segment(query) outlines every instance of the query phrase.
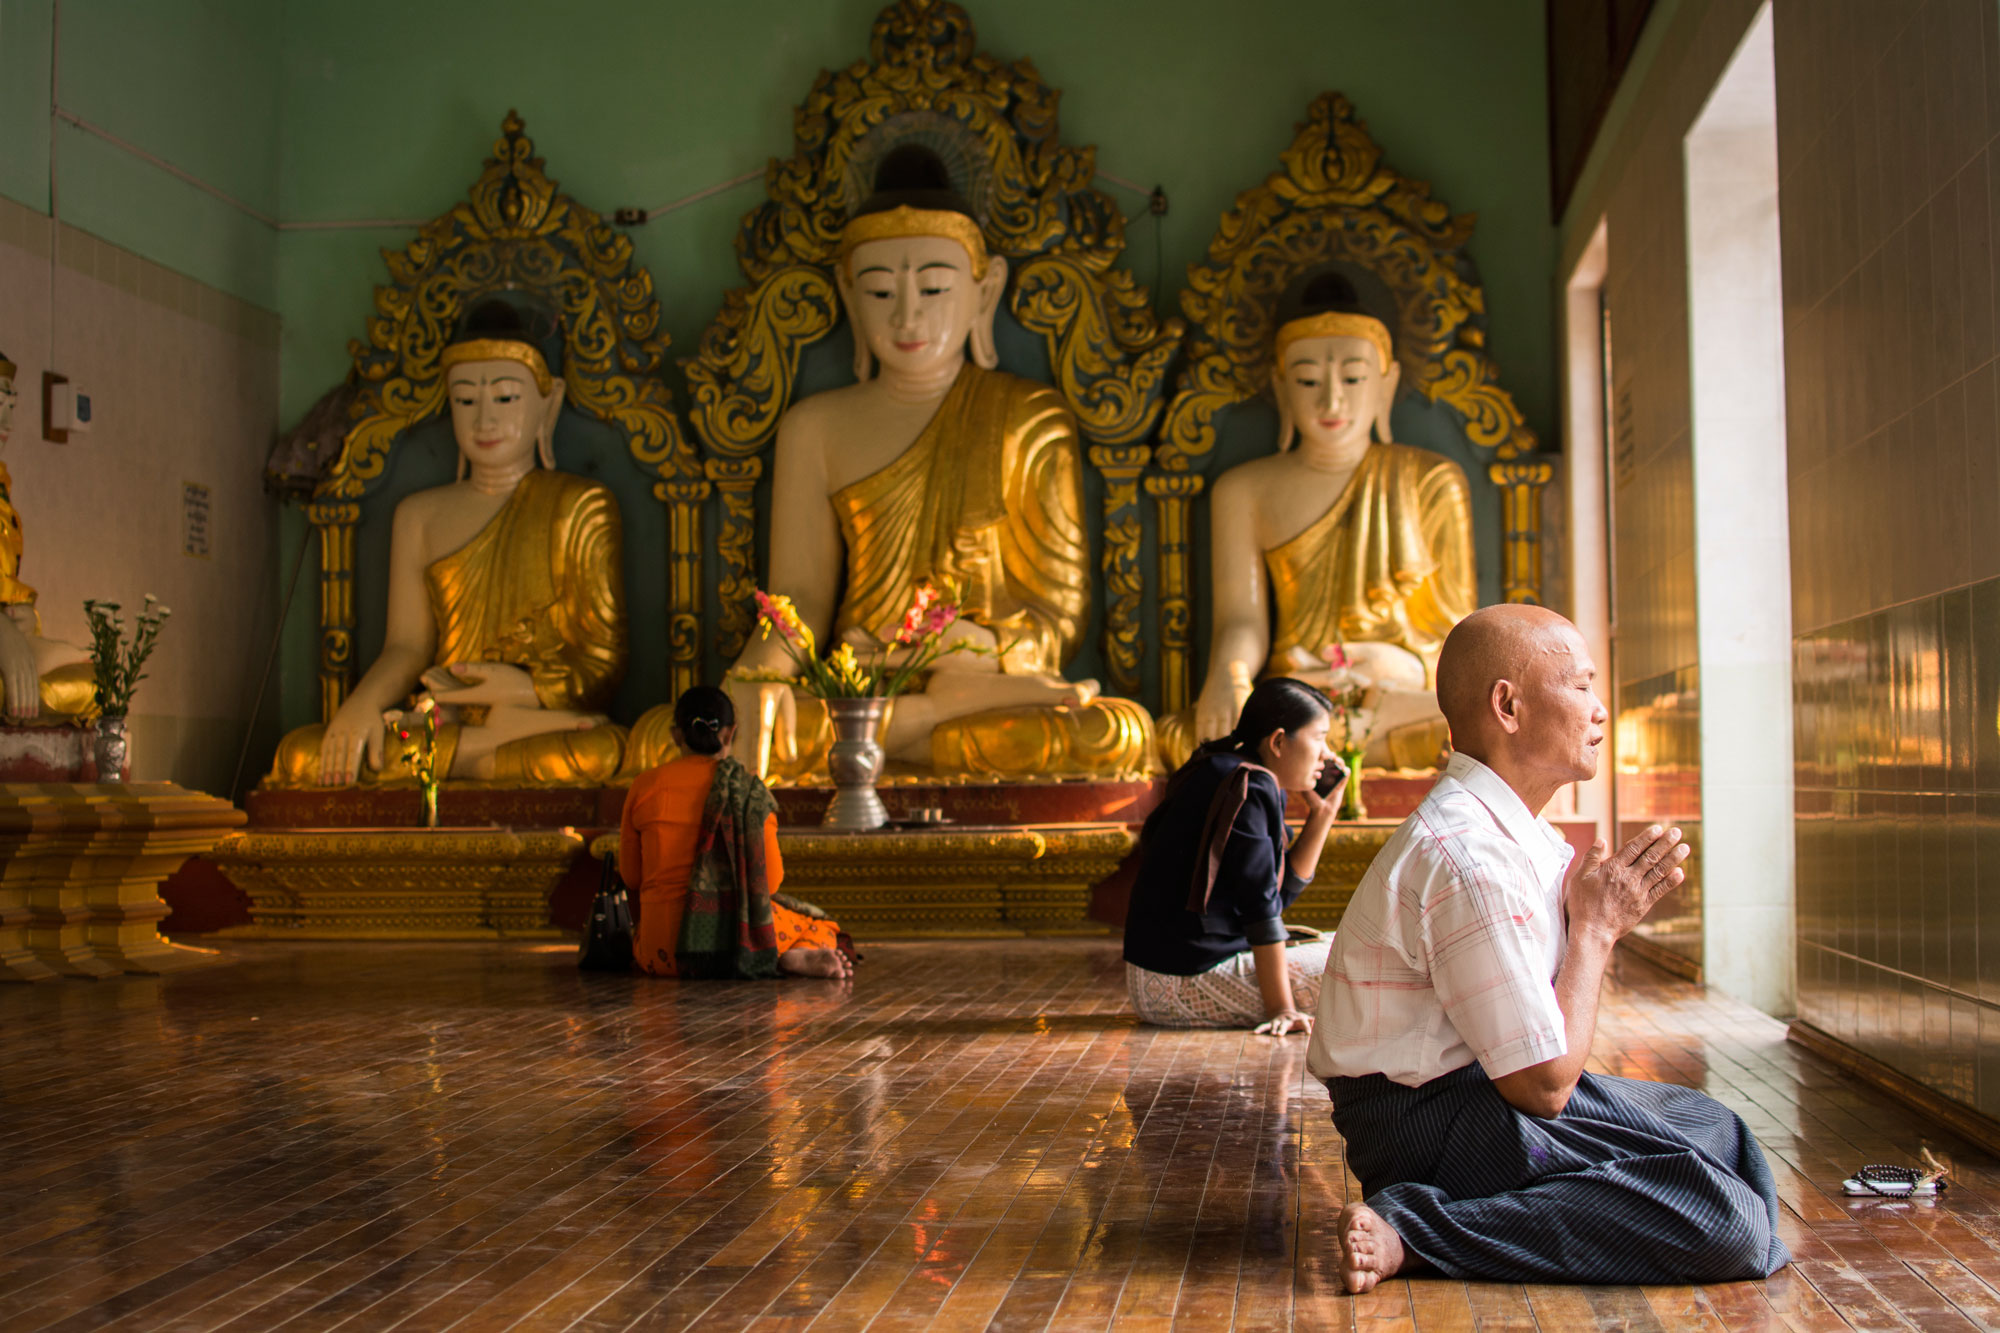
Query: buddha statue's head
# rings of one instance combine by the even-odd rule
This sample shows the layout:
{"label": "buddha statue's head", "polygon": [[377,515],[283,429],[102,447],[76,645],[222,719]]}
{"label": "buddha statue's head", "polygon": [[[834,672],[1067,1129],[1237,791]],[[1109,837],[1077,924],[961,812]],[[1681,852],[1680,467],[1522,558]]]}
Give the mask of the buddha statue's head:
{"label": "buddha statue's head", "polygon": [[904,144],[888,153],[876,171],[873,195],[857,209],[843,231],[835,276],[855,334],[855,372],[860,380],[870,379],[878,362],[886,373],[922,375],[957,367],[968,350],[978,365],[989,370],[998,365],[993,324],[1008,272],[1005,258],[988,253],[978,224],[967,202],[954,190],[942,159],[922,145]]}
{"label": "buddha statue's head", "polygon": [[1277,304],[1275,319],[1273,386],[1280,417],[1279,450],[1289,449],[1297,436],[1313,444],[1342,449],[1365,447],[1372,429],[1375,440],[1390,441],[1390,414],[1400,376],[1388,327],[1364,306],[1351,281],[1336,269],[1319,269],[1297,278]]}
{"label": "buddha statue's head", "polygon": [[0,445],[5,445],[10,437],[12,416],[18,399],[15,383],[17,366],[0,351]]}
{"label": "buddha statue's head", "polygon": [[565,381],[551,374],[539,344],[554,328],[554,318],[523,311],[505,300],[490,299],[477,305],[439,357],[460,459],[459,476],[465,477],[473,464],[507,471],[538,461],[544,468],[554,469],[552,436],[564,397]]}

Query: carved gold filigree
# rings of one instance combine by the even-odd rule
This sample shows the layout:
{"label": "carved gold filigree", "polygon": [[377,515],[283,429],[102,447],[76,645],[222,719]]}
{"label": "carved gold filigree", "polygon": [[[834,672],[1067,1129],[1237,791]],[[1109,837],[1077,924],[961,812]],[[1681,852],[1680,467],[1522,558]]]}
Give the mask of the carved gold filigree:
{"label": "carved gold filigree", "polygon": [[1542,582],[1542,509],[1544,489],[1553,478],[1553,467],[1549,462],[1519,460],[1489,465],[1489,478],[1501,490],[1503,522],[1502,592],[1506,602],[1540,603]]}
{"label": "carved gold filigree", "polygon": [[1107,599],[1102,647],[1107,673],[1116,692],[1129,696],[1137,694],[1141,686],[1140,668],[1143,652],[1138,628],[1145,583],[1140,566],[1142,532],[1139,499],[1140,479],[1152,453],[1148,446],[1093,446],[1089,452],[1091,462],[1105,479],[1101,560],[1104,592]]}
{"label": "carved gold filigree", "polygon": [[1329,92],[1316,99],[1276,172],[1239,198],[1222,219],[1204,260],[1192,266],[1181,303],[1195,331],[1190,341],[1191,360],[1167,413],[1155,462],[1171,472],[1192,469],[1213,449],[1217,411],[1269,391],[1273,306],[1296,275],[1326,261],[1342,261],[1370,272],[1385,285],[1398,307],[1393,333],[1406,384],[1462,414],[1469,439],[1506,461],[1534,449],[1535,441],[1485,350],[1484,294],[1465,249],[1473,228],[1472,215],[1453,215],[1424,183],[1405,177],[1382,162],[1382,154],[1344,96]]}
{"label": "carved gold filigree", "polygon": [[1161,690],[1164,715],[1170,715],[1186,707],[1192,699],[1192,566],[1191,509],[1193,500],[1203,490],[1204,478],[1194,472],[1172,472],[1151,474],[1144,481],[1146,491],[1154,500],[1158,511],[1157,556],[1159,568],[1159,621],[1161,641]]}
{"label": "carved gold filigree", "polygon": [[[1147,438],[1165,405],[1165,373],[1185,330],[1179,318],[1157,319],[1145,290],[1115,265],[1124,247],[1124,220],[1111,198],[1092,188],[1094,149],[1067,147],[1058,140],[1057,95],[1026,60],[1005,64],[977,51],[973,24],[963,9],[948,0],[895,0],[874,22],[869,59],[820,75],[795,116],[794,153],[767,170],[767,199],[745,218],[736,243],[747,288],[730,292],[687,367],[693,426],[710,460],[755,458],[767,448],[793,399],[802,350],[835,330],[841,314],[831,276],[842,228],[858,198],[866,156],[906,118],[958,145],[978,167],[972,193],[988,249],[1010,261],[1009,309],[1047,347],[1056,383],[1091,443],[1124,446]],[[725,656],[740,650],[750,619],[736,604],[756,582],[745,541],[724,541],[718,645]],[[1119,593],[1107,628],[1113,676],[1140,651],[1136,603]],[[755,513],[732,511],[726,522],[754,526]],[[752,504],[753,492],[744,489],[730,503]]]}
{"label": "carved gold filigree", "polygon": [[[352,683],[352,525],[359,513],[352,503],[381,475],[396,439],[445,405],[441,355],[467,305],[503,289],[525,291],[544,301],[562,317],[567,404],[622,428],[638,467],[656,476],[655,493],[663,501],[668,480],[701,476],[700,461],[684,438],[658,372],[668,344],[650,274],[634,262],[631,241],[567,195],[546,174],[518,115],[509,111],[484,170],[465,201],[428,223],[401,252],[384,252],[392,281],[377,288],[366,340],[349,343],[361,391],[340,458],[321,485],[309,514],[322,533],[322,714],[329,719]],[[677,689],[693,679],[695,655],[691,646],[671,663]],[[697,617],[699,600],[682,602],[678,590],[671,615]],[[691,542],[699,546],[698,514]]]}

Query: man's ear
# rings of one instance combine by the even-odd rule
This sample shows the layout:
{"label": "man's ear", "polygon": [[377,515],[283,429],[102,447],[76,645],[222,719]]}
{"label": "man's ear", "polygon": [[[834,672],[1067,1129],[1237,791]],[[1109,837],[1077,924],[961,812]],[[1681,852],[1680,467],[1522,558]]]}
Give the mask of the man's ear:
{"label": "man's ear", "polygon": [[1521,720],[1519,714],[1521,695],[1512,682],[1503,679],[1493,683],[1489,702],[1500,727],[1508,734],[1518,734],[1521,728]]}

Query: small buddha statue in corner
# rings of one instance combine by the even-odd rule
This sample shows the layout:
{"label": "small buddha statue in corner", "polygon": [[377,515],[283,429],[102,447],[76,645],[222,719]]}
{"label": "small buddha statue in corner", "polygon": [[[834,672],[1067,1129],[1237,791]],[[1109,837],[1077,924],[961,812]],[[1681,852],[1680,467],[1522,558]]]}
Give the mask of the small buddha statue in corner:
{"label": "small buddha statue in corner", "polygon": [[[1350,279],[1332,267],[1311,271],[1294,282],[1277,304],[1272,375],[1280,420],[1278,452],[1228,469],[1217,482],[1211,503],[1213,628],[1207,676],[1195,707],[1161,725],[1163,756],[1171,766],[1199,741],[1229,733],[1255,677],[1287,674],[1320,686],[1359,683],[1368,686],[1376,728],[1366,762],[1390,766],[1427,766],[1443,744],[1444,730],[1434,697],[1434,666],[1446,634],[1478,604],[1468,486],[1460,466],[1439,454],[1391,442],[1390,413],[1400,375],[1387,325],[1365,310]],[[1336,671],[1328,662],[1337,647],[1347,663]]]}
{"label": "small buddha statue in corner", "polygon": [[[43,637],[36,603],[37,591],[19,578],[25,548],[21,517],[12,504],[12,478],[4,462],[0,462],[0,715],[13,724],[86,719],[96,714],[95,675],[87,649]],[[9,442],[18,393],[15,384],[17,365],[0,352],[0,450]]]}
{"label": "small buddha statue in corner", "polygon": [[[883,744],[888,758],[942,775],[1010,778],[1143,775],[1155,764],[1151,717],[1134,701],[1099,697],[1095,682],[1069,682],[1062,673],[1085,629],[1093,580],[1083,515],[1082,454],[1076,421],[1055,389],[999,371],[993,326],[1008,276],[1005,258],[988,252],[979,225],[934,151],[908,143],[887,153],[874,178],[874,192],[845,225],[834,276],[854,334],[856,383],[793,404],[779,423],[774,467],[768,589],[789,598],[822,645],[851,645],[861,656],[895,655],[895,632],[921,583],[957,589],[961,614],[946,636],[976,651],[947,655],[893,705]],[[740,717],[737,758],[778,780],[796,780],[822,768],[831,737],[823,704],[765,677],[787,665],[778,642],[753,638],[725,680]],[[651,714],[636,726],[628,770],[665,756]]]}
{"label": "small buddha statue in corner", "polygon": [[413,690],[429,695],[441,709],[437,771],[450,779],[482,779],[538,785],[600,785],[617,772],[625,733],[601,712],[622,678],[627,658],[621,527],[616,500],[605,485],[555,469],[552,440],[566,385],[549,371],[528,315],[502,300],[478,305],[440,359],[460,462],[455,483],[410,494],[396,505],[390,541],[386,632],[383,649],[327,725],[299,728],[282,741],[270,783],[281,786],[334,786],[410,776],[392,727]]}

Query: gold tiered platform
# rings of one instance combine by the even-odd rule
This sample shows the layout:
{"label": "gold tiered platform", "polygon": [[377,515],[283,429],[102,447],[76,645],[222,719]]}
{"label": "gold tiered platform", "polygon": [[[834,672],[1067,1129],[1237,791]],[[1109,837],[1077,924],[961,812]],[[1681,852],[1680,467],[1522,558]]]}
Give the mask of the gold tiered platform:
{"label": "gold tiered platform", "polygon": [[583,847],[583,839],[571,829],[491,828],[251,829],[228,836],[211,859],[250,898],[252,923],[223,932],[233,936],[296,939],[475,939],[560,937],[549,919],[549,899]]}
{"label": "gold tiered platform", "polygon": [[164,782],[93,784],[47,782],[0,784],[0,979],[35,981],[67,976],[91,978],[168,972],[209,961],[208,952],[168,944],[156,929],[169,910],[158,894],[159,883],[190,857],[206,852],[228,831],[244,822],[243,813],[221,800]]}
{"label": "gold tiered platform", "polygon": [[[844,833],[797,827],[779,829],[785,891],[815,903],[859,938],[1013,938],[1046,935],[1105,935],[1112,927],[1091,917],[1094,887],[1115,873],[1135,844],[1135,832],[1121,823],[1039,826],[947,826]],[[615,851],[616,835],[608,834],[592,843],[592,853],[601,858]]]}

